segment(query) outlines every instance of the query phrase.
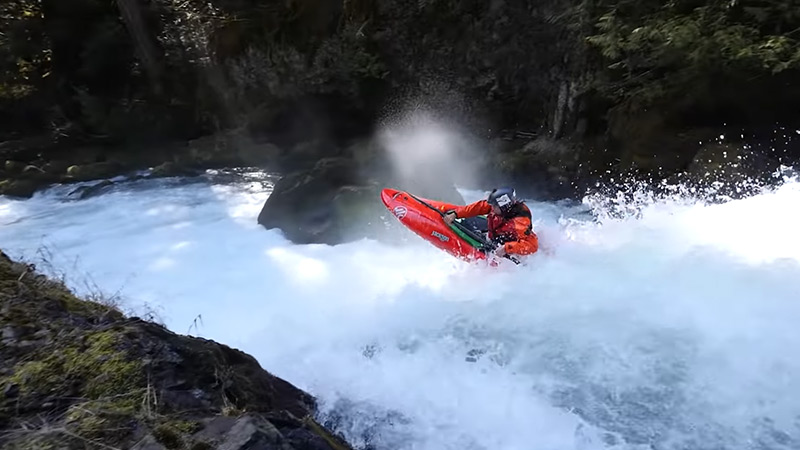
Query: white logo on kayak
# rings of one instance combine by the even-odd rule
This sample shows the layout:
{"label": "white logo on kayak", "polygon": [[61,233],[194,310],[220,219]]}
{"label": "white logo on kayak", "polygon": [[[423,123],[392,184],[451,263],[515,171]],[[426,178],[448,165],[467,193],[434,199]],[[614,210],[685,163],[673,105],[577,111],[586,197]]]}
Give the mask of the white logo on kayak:
{"label": "white logo on kayak", "polygon": [[394,215],[399,219],[403,219],[406,215],[407,213],[407,209],[402,206],[398,206],[393,209],[393,211]]}
{"label": "white logo on kayak", "polygon": [[442,234],[436,231],[432,231],[432,236],[436,237],[442,241],[442,242],[446,242],[449,241],[449,237]]}

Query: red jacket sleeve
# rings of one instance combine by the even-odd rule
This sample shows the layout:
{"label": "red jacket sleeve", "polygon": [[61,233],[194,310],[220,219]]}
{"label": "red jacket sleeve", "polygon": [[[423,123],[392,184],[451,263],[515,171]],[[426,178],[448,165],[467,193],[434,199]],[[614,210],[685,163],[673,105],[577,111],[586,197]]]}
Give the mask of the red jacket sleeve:
{"label": "red jacket sleeve", "polygon": [[458,207],[454,210],[458,218],[464,218],[473,217],[481,215],[487,214],[491,211],[491,207],[486,200],[481,200],[471,204],[463,206]]}

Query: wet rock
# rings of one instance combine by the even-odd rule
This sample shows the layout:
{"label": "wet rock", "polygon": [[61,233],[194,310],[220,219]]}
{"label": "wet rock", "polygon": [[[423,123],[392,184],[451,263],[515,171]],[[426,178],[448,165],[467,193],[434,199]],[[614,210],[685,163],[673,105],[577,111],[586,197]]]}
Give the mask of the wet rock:
{"label": "wet rock", "polygon": [[348,447],[339,439],[324,432],[319,424],[312,421],[304,421],[285,413],[271,413],[263,415],[247,414],[237,418],[229,417],[218,417],[206,423],[202,430],[192,436],[193,441],[202,445],[207,445],[217,449],[238,450],[253,449],[257,448],[291,450],[297,449],[318,450],[342,450]]}
{"label": "wet rock", "polygon": [[70,164],[64,161],[57,160],[53,160],[48,162],[42,167],[43,171],[49,174],[54,175],[65,175],[68,168]]}
{"label": "wet rock", "polygon": [[3,391],[3,394],[6,399],[11,399],[16,398],[19,394],[19,386],[14,383],[10,383],[5,386],[5,387]]}
{"label": "wet rock", "polygon": [[245,415],[237,420],[223,438],[223,444],[218,447],[222,450],[241,450],[253,448],[280,448],[279,444],[283,441],[283,438],[278,430],[268,421],[261,417],[249,415]]}
{"label": "wet rock", "polygon": [[72,191],[67,195],[72,196],[76,196],[81,200],[96,196],[102,194],[109,187],[115,183],[107,179],[100,182],[90,186],[81,186],[76,189]]}
{"label": "wet rock", "polygon": [[35,192],[42,186],[42,183],[36,180],[26,179],[13,179],[9,180],[0,181],[0,195],[4,195],[13,197],[28,198],[32,197]]}
{"label": "wet rock", "polygon": [[[380,190],[387,187],[407,190],[422,197],[463,204],[464,200],[446,173],[430,173],[421,168],[411,177],[398,177],[391,173],[374,170],[374,166],[366,168],[348,150],[348,156],[324,158],[317,161],[313,167],[294,171],[280,179],[259,214],[258,223],[269,229],[280,229],[289,240],[296,243],[315,243],[336,244],[366,238],[392,240],[397,238],[397,234],[391,231],[399,224],[390,216],[380,199]],[[372,178],[373,173],[379,175]]]}
{"label": "wet rock", "polygon": [[197,166],[212,167],[226,165],[236,165],[236,136],[235,132],[223,132],[214,135],[204,136],[189,142],[187,152],[179,158],[176,162],[188,166]]}
{"label": "wet rock", "polygon": [[379,186],[366,184],[352,160],[341,158],[329,158],[321,160],[310,171],[300,171],[289,174],[278,181],[273,192],[266,201],[258,218],[258,223],[269,229],[280,228],[289,240],[299,243],[321,243],[336,244],[368,234],[368,229],[374,225],[379,229],[382,204],[379,197]]}
{"label": "wet rock", "polygon": [[12,340],[16,339],[19,335],[19,333],[14,327],[10,326],[5,326],[0,333],[0,337],[3,341],[8,340]]}
{"label": "wet rock", "polygon": [[[306,169],[315,165],[317,161],[323,160],[327,160],[341,156],[342,152],[337,146],[326,140],[318,140],[304,141],[296,144],[281,161],[281,166],[293,170],[297,170]],[[350,161],[349,164],[355,167],[354,161]]]}
{"label": "wet rock", "polygon": [[200,171],[186,167],[180,164],[173,162],[166,162],[156,167],[151,171],[149,176],[152,178],[173,177],[188,177],[197,176],[200,172]]}
{"label": "wet rock", "polygon": [[36,176],[35,175],[43,174],[46,172],[45,171],[38,167],[34,165],[27,165],[22,171],[23,174],[32,175]]}
{"label": "wet rock", "polygon": [[11,160],[6,160],[4,167],[6,171],[13,174],[17,173],[21,173],[26,166],[27,165],[23,162]]}
{"label": "wet rock", "polygon": [[74,181],[88,181],[106,178],[111,178],[117,175],[121,172],[122,168],[119,164],[112,162],[99,162],[83,165],[72,165],[67,170],[67,178]]}
{"label": "wet rock", "polygon": [[36,190],[40,189],[52,183],[55,183],[59,181],[59,176],[50,174],[35,165],[29,165],[24,168],[22,172],[16,175],[14,179],[21,181],[29,181],[36,184]]}

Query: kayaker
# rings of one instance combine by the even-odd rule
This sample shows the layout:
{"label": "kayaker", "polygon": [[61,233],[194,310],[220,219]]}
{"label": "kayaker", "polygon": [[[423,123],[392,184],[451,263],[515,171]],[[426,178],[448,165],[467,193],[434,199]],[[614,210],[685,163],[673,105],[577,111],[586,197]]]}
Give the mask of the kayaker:
{"label": "kayaker", "polygon": [[535,253],[538,249],[538,236],[532,231],[531,211],[522,201],[518,200],[513,188],[499,188],[492,191],[485,200],[481,200],[468,205],[458,207],[446,213],[443,219],[449,224],[457,218],[468,218],[487,214],[488,238],[499,247],[494,252],[499,258],[507,254],[527,255]]}

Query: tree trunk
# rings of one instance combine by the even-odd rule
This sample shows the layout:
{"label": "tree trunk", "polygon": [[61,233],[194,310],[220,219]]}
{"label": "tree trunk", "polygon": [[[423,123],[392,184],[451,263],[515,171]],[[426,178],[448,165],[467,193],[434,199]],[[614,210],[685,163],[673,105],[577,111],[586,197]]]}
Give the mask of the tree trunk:
{"label": "tree trunk", "polygon": [[124,22],[133,39],[137,55],[144,67],[148,75],[154,92],[159,96],[163,92],[162,85],[162,76],[161,53],[157,44],[148,31],[145,21],[140,0],[115,0],[119,9]]}

